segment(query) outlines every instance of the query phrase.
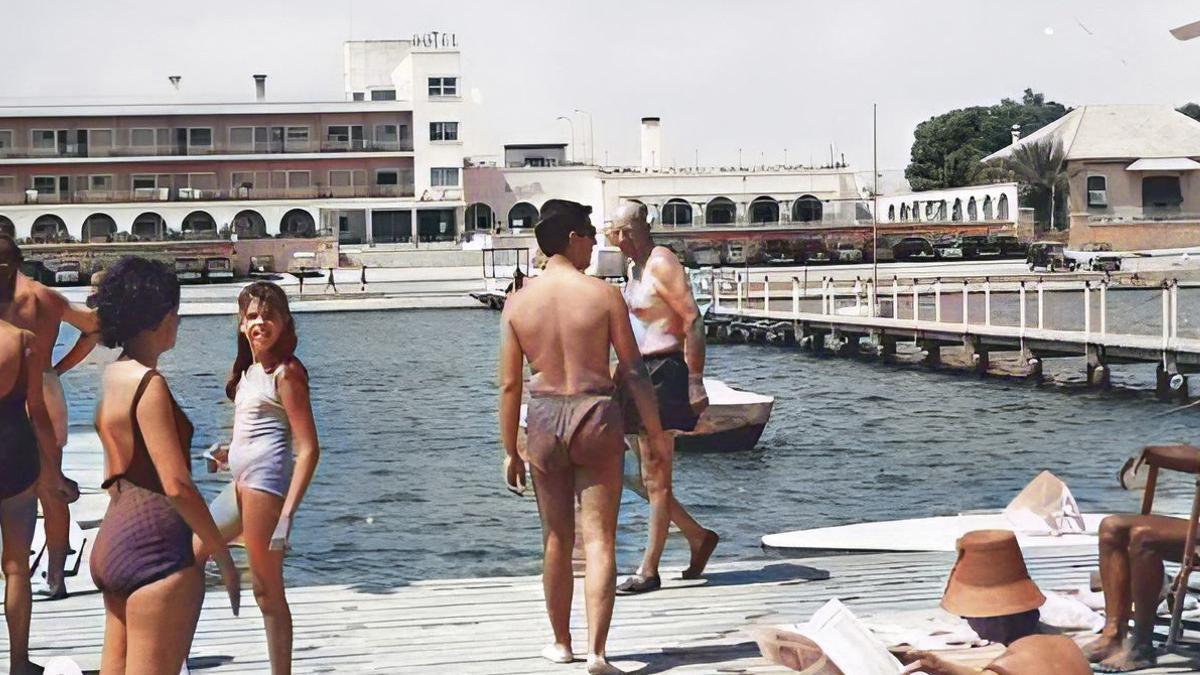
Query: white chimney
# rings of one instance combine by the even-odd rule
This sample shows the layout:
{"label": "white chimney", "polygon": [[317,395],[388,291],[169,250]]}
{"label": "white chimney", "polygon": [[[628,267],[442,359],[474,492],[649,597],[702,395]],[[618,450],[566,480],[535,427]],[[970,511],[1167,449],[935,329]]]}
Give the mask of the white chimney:
{"label": "white chimney", "polygon": [[641,122],[641,165],[644,170],[656,170],[662,167],[661,127],[659,117],[642,117]]}
{"label": "white chimney", "polygon": [[256,99],[259,103],[265,101],[266,97],[265,84],[268,75],[263,74],[255,74],[253,77],[255,81]]}
{"label": "white chimney", "polygon": [[1011,133],[1012,145],[1016,145],[1021,137],[1020,124],[1013,124],[1011,128]]}

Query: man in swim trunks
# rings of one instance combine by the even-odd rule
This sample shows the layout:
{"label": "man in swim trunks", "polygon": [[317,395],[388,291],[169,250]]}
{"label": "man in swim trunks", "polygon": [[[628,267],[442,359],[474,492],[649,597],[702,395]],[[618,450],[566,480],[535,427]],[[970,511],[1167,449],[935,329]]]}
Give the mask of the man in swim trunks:
{"label": "man in swim trunks", "polygon": [[[705,356],[704,324],[692,294],[684,269],[670,248],[654,245],[651,239],[646,206],[627,201],[619,206],[606,235],[632,262],[631,273],[624,292],[641,352],[652,378],[662,425],[668,431],[691,431],[708,403],[703,383]],[[634,445],[640,459],[640,474],[644,492],[636,485],[630,486],[650,502],[649,540],[640,569],[617,587],[618,594],[634,594],[656,590],[662,586],[658,568],[671,522],[675,523],[687,538],[691,551],[690,566],[681,574],[684,579],[700,578],[719,539],[717,534],[700,526],[674,497],[672,490],[673,441],[664,462],[658,467],[646,463],[646,444],[644,434]],[[638,433],[642,430],[634,414],[626,414],[626,433]]]}
{"label": "man in swim trunks", "polygon": [[[67,441],[67,408],[58,372],[51,367],[52,353],[62,321],[68,323],[83,333],[90,334],[98,331],[98,324],[94,310],[69,303],[62,295],[21,274],[17,278],[13,303],[0,313],[0,319],[33,333],[35,338],[34,351],[32,355],[44,372],[44,397],[55,431],[57,468],[61,471],[62,450]],[[64,568],[68,549],[70,514],[68,504],[57,494],[50,494],[39,488],[38,495],[43,514],[46,539],[46,578],[51,600],[65,598]],[[10,237],[0,234],[0,262],[19,266],[23,258],[20,249]]]}
{"label": "man in swim trunks", "polygon": [[[573,588],[572,553],[575,534],[575,502],[578,497],[582,509],[581,524],[586,560],[585,591],[588,622],[588,673],[620,673],[606,660],[605,648],[614,602],[616,524],[621,492],[623,424],[609,365],[610,347],[616,354],[622,376],[649,435],[647,463],[656,464],[669,450],[654,403],[653,392],[630,325],[627,308],[618,289],[581,272],[589,264],[597,230],[589,222],[590,207],[568,202],[545,214],[534,230],[540,247],[549,259],[542,273],[508,298],[501,319],[499,422],[506,454],[505,477],[511,491],[523,493],[526,462],[531,466],[544,536],[543,589],[554,640],[541,654],[552,662],[567,663],[574,659],[569,628]],[[531,398],[528,406],[526,448],[519,454],[517,440],[525,360],[535,374],[530,381]]]}

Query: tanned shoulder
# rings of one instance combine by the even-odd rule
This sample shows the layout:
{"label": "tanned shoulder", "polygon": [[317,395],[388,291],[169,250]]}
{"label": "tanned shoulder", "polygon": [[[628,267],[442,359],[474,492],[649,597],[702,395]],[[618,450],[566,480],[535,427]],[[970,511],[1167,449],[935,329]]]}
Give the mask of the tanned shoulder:
{"label": "tanned shoulder", "polygon": [[307,386],[308,380],[307,370],[299,359],[293,356],[282,363],[279,367],[280,369],[279,378],[289,384],[298,385],[302,384]]}

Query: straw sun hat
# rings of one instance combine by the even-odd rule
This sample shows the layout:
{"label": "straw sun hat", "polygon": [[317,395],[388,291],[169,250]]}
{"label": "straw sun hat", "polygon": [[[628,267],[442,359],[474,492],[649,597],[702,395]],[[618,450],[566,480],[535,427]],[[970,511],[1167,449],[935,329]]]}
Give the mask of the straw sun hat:
{"label": "straw sun hat", "polygon": [[1041,607],[1046,599],[1029,575],[1014,532],[1006,530],[980,530],[966,533],[957,542],[957,560],[950,574],[941,603],[942,608],[961,617],[980,618],[995,617],[1026,612]]}

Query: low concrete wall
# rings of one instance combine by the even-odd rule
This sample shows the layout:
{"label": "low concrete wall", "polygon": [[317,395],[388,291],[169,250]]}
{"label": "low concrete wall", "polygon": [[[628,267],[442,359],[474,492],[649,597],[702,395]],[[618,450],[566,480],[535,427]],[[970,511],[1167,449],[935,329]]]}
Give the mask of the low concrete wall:
{"label": "low concrete wall", "polygon": [[1114,250],[1145,250],[1182,248],[1200,246],[1200,222],[1184,220],[1178,221],[1116,222],[1090,222],[1088,216],[1072,214],[1069,238],[1069,247],[1076,249],[1087,243],[1105,242],[1111,245]]}
{"label": "low concrete wall", "polygon": [[172,265],[177,257],[229,257],[236,274],[242,276],[248,274],[251,258],[255,256],[270,255],[274,257],[276,270],[282,272],[287,270],[295,252],[312,252],[316,255],[308,265],[319,267],[329,267],[337,264],[337,242],[329,238],[295,239],[267,238],[232,242],[228,240],[67,244],[29,245],[22,248],[25,257],[32,260],[73,260],[79,262],[84,275],[89,275],[112,264],[123,256],[134,255],[162,261]]}
{"label": "low concrete wall", "polygon": [[340,256],[341,266],[353,267],[365,264],[370,267],[407,268],[458,267],[482,266],[482,252],[478,250],[461,250],[457,249],[439,250],[416,249],[382,250],[355,246],[343,248]]}

